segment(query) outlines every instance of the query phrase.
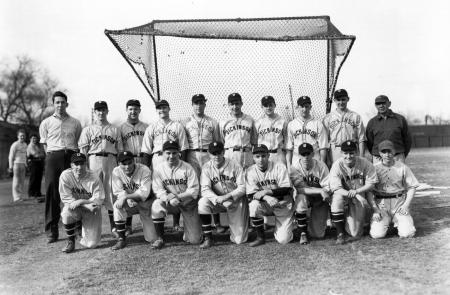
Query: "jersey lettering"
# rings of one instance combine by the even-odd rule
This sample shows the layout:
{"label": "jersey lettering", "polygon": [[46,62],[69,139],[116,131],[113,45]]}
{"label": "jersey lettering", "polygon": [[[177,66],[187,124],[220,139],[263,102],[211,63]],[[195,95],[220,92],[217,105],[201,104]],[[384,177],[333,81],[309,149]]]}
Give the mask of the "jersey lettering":
{"label": "jersey lettering", "polygon": [[260,188],[261,187],[268,185],[277,185],[277,181],[274,179],[268,179],[266,180],[258,181],[257,184]]}
{"label": "jersey lettering", "polygon": [[135,130],[130,132],[129,132],[122,137],[123,141],[127,141],[129,138],[137,136],[142,137],[144,136],[144,131],[139,130]]}
{"label": "jersey lettering", "polygon": [[213,177],[211,180],[214,185],[216,185],[220,180],[220,182],[224,182],[226,181],[236,183],[236,178],[233,176],[231,177],[227,175],[220,174],[219,177]]}
{"label": "jersey lettering", "polygon": [[274,127],[272,127],[268,128],[260,129],[258,132],[259,136],[263,136],[268,134],[271,133],[277,134],[281,134],[282,130],[278,128]]}
{"label": "jersey lettering", "polygon": [[338,120],[331,121],[329,124],[329,128],[332,129],[333,129],[341,123],[341,122],[349,125],[353,127],[353,128],[357,128],[358,127],[358,123],[350,118],[346,117],[345,116],[342,120],[342,121],[338,119]]}
{"label": "jersey lettering", "polygon": [[72,194],[74,194],[78,195],[83,199],[88,199],[92,197],[92,193],[91,193],[87,191],[83,188],[72,187],[71,190]]}
{"label": "jersey lettering", "polygon": [[246,126],[242,125],[233,125],[235,126],[231,126],[228,128],[224,129],[224,135],[228,135],[235,131],[242,130],[243,130],[250,133],[251,131],[251,127]]}
{"label": "jersey lettering", "polygon": [[318,134],[314,131],[310,129],[299,129],[295,131],[293,136],[296,138],[301,135],[303,134],[307,134],[311,136],[312,138],[316,139]]}
{"label": "jersey lettering", "polygon": [[92,140],[92,144],[96,144],[98,143],[103,139],[107,140],[108,141],[113,144],[117,143],[116,142],[116,140],[110,136],[108,135],[101,135],[96,137]]}
{"label": "jersey lettering", "polygon": [[133,182],[129,183],[123,183],[123,189],[126,190],[130,190],[134,192],[135,191],[139,189],[140,186],[141,185]]}
{"label": "jersey lettering", "polygon": [[321,188],[320,181],[321,180],[317,177],[313,175],[307,175],[309,176],[304,176],[302,177],[305,182],[306,182],[309,187],[312,187]]}
{"label": "jersey lettering", "polygon": [[183,185],[187,185],[187,178],[183,179],[166,179],[162,180],[163,184],[166,186]]}

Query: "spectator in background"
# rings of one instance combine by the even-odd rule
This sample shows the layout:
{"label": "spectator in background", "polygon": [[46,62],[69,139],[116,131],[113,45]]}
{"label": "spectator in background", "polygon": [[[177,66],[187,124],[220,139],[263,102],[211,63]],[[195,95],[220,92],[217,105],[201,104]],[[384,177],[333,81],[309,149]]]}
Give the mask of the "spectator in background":
{"label": "spectator in background", "polygon": [[45,151],[43,146],[39,143],[39,139],[38,135],[34,134],[30,136],[30,142],[27,148],[27,161],[30,173],[29,185],[28,192],[29,197],[34,197],[40,203],[44,202],[41,192],[41,186],[44,168],[45,160]]}
{"label": "spectator in background", "polygon": [[26,161],[27,145],[25,141],[26,137],[26,132],[22,129],[18,129],[17,136],[18,140],[13,143],[10,148],[9,159],[9,165],[8,172],[13,173],[12,192],[14,202],[18,202],[23,201],[24,197],[24,192],[26,169],[27,165]]}

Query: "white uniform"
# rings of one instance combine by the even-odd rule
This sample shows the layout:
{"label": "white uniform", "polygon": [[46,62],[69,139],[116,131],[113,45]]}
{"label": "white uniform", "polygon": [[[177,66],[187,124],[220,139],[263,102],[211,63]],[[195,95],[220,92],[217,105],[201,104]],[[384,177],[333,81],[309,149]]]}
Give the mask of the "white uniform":
{"label": "white uniform", "polygon": [[209,161],[208,147],[211,142],[220,140],[219,130],[219,126],[217,121],[206,115],[198,121],[193,114],[188,118],[182,121],[185,128],[189,149],[186,161],[192,165],[192,166],[200,178],[202,166]]}
{"label": "white uniform", "polygon": [[375,186],[374,190],[375,200],[381,211],[382,220],[378,222],[372,220],[371,224],[370,235],[374,238],[381,238],[385,236],[391,222],[397,227],[399,236],[402,237],[413,237],[416,231],[412,217],[409,213],[405,215],[397,212],[404,203],[406,199],[406,192],[410,189],[417,188],[419,183],[412,172],[410,168],[400,161],[396,161],[394,165],[390,167],[383,165],[381,162],[374,165],[379,181]]}
{"label": "white uniform", "polygon": [[148,167],[140,163],[136,163],[135,170],[131,176],[127,176],[119,166],[115,168],[112,173],[112,185],[113,193],[116,198],[125,193],[137,193],[142,199],[134,203],[132,202],[126,202],[122,208],[118,209],[115,203],[114,206],[114,221],[121,221],[125,222],[127,217],[140,213],[141,224],[143,225],[143,231],[145,240],[152,243],[157,237],[155,229],[152,221],[151,214],[152,199],[149,197],[151,186],[151,172]]}
{"label": "white uniform", "polygon": [[342,115],[336,110],[329,113],[324,117],[323,122],[327,136],[330,146],[330,154],[331,164],[341,157],[341,144],[348,140],[351,140],[360,144],[366,140],[365,133],[365,129],[360,115],[352,111],[347,109]]}
{"label": "white uniform", "polygon": [[[228,217],[231,235],[230,240],[237,244],[245,243],[248,237],[249,213],[248,204],[245,192],[245,176],[242,167],[233,160],[225,158],[225,163],[221,168],[217,169],[211,161],[207,162],[202,168],[201,181],[201,192],[202,196],[198,204],[199,214],[212,214],[226,212]],[[224,195],[229,193],[232,195],[233,203],[227,210],[222,204],[217,204],[216,200],[218,196]]]}
{"label": "white uniform", "polygon": [[314,150],[314,158],[320,160],[320,149],[328,149],[328,140],[326,134],[325,129],[321,121],[317,120],[312,117],[310,119],[304,120],[298,117],[289,122],[287,129],[287,140],[286,149],[292,151],[293,150],[292,163],[298,162],[299,158],[298,151],[298,147],[303,143],[308,143],[312,145]]}
{"label": "white uniform", "polygon": [[[166,161],[154,168],[152,185],[156,198],[152,205],[152,219],[162,219],[166,217],[168,213],[176,213],[181,212],[184,223],[184,240],[191,243],[196,244],[201,242],[202,235],[201,224],[198,212],[198,204],[199,184],[197,175],[191,165],[181,160],[180,160],[178,166],[171,168]],[[178,207],[174,207],[169,204],[168,194],[179,194],[184,192],[189,192],[188,196],[182,199],[182,203]]]}
{"label": "white uniform", "polygon": [[[350,199],[336,192],[338,189],[353,190],[361,187],[368,183],[375,184],[378,182],[377,174],[373,165],[367,159],[355,155],[356,159],[354,167],[350,168],[344,165],[344,159],[341,158],[333,163],[329,176],[329,180],[330,190],[334,193],[332,197],[331,210],[332,216],[338,214],[345,214],[345,227],[347,232],[354,237],[360,237],[363,233],[363,226],[368,216],[370,216],[370,207],[366,199],[365,194],[358,194],[353,198]],[[347,212],[344,212],[345,205],[349,206]]]}
{"label": "white uniform", "polygon": [[[282,198],[279,202],[279,206],[275,208],[270,207],[267,202],[254,199],[250,201],[249,207],[250,217],[253,218],[262,218],[265,216],[275,216],[275,229],[274,236],[277,241],[282,244],[287,244],[293,239],[293,199],[291,194],[289,193]],[[246,173],[246,183],[247,195],[252,195],[259,191],[266,189],[274,189],[291,187],[291,184],[286,166],[281,163],[276,163],[269,161],[267,170],[264,172],[259,169],[256,164],[249,167]]]}
{"label": "white uniform", "polygon": [[255,128],[257,135],[257,145],[263,144],[267,146],[269,150],[270,156],[270,160],[275,162],[280,161],[286,164],[286,153],[285,149],[287,138],[287,124],[286,120],[276,113],[274,120],[263,114],[255,123]]}
{"label": "white uniform", "polygon": [[122,140],[119,129],[109,123],[105,125],[98,125],[94,124],[83,128],[78,144],[81,151],[87,151],[89,167],[93,172],[97,174],[102,181],[105,193],[105,200],[104,204],[107,210],[112,211],[114,201],[111,189],[111,175],[112,171],[117,165],[116,157],[118,152],[122,150]]}
{"label": "white uniform", "polygon": [[329,188],[328,179],[329,171],[325,163],[319,160],[312,159],[313,163],[311,168],[308,170],[298,162],[293,163],[290,173],[290,179],[297,191],[297,194],[295,200],[295,212],[302,214],[306,214],[309,208],[311,208],[310,217],[310,224],[308,227],[309,235],[313,237],[321,238],[325,236],[325,232],[327,224],[327,220],[329,211],[329,204],[323,200],[321,195],[309,195],[298,193],[299,189],[308,187],[317,188],[322,188],[329,193]]}
{"label": "white uniform", "polygon": [[163,144],[167,141],[177,141],[180,147],[180,151],[187,150],[189,147],[184,127],[178,122],[170,120],[166,125],[162,120],[158,120],[157,122],[151,123],[145,131],[141,149],[141,152],[146,153],[150,155],[153,154],[152,161],[152,166],[153,168],[162,163],[164,160],[162,156],[162,148]]}
{"label": "white uniform", "polygon": [[[73,173],[71,167],[61,173],[59,184],[59,191],[63,205],[61,216],[63,224],[72,224],[81,221],[82,223],[82,237],[80,244],[86,247],[93,248],[101,241],[101,234],[102,222],[100,206],[103,204],[105,197],[104,190],[101,181],[95,173],[89,170],[84,177],[77,179]],[[88,199],[99,206],[92,212],[85,208],[80,206],[73,210],[68,207],[74,201],[75,201],[80,199]]]}
{"label": "white uniform", "polygon": [[242,166],[244,170],[253,164],[253,157],[251,151],[252,145],[256,143],[256,138],[254,122],[253,118],[247,114],[243,114],[241,118],[233,118],[235,117],[220,121],[219,126],[221,139],[224,143],[225,153],[225,157],[229,158],[234,160]]}
{"label": "white uniform", "polygon": [[135,157],[135,163],[141,163],[142,161],[141,148],[144,135],[147,128],[149,125],[140,121],[134,125],[128,122],[124,122],[119,128],[122,140],[123,147],[123,151],[128,151],[132,152]]}

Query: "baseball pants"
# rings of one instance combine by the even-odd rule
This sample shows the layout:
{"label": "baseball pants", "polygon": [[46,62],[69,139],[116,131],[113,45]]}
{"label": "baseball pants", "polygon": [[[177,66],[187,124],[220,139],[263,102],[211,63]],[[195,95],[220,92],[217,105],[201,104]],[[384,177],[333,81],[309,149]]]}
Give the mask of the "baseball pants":
{"label": "baseball pants", "polygon": [[311,237],[318,238],[322,238],[325,236],[325,232],[327,225],[327,221],[329,214],[330,207],[328,203],[322,200],[322,195],[315,195],[309,196],[302,194],[297,194],[295,201],[295,212],[302,214],[306,214],[309,213],[308,232]]}
{"label": "baseball pants", "polygon": [[92,171],[97,174],[102,182],[104,189],[105,194],[105,198],[104,205],[107,210],[113,211],[113,205],[115,201],[112,192],[112,176],[111,178],[112,171],[117,165],[116,157],[109,153],[107,157],[102,156],[90,155],[89,158],[89,166]]}
{"label": "baseball pants", "polygon": [[102,219],[100,206],[92,212],[81,206],[73,210],[68,207],[70,206],[66,205],[62,208],[61,217],[62,223],[66,225],[70,224],[74,224],[79,221],[83,222],[82,223],[82,239],[80,240],[80,244],[86,247],[90,248],[94,248],[97,246],[101,239]]}
{"label": "baseball pants", "polygon": [[23,163],[14,163],[13,168],[12,192],[14,202],[25,198],[25,185],[26,169],[26,165]]}
{"label": "baseball pants", "polygon": [[364,229],[364,225],[367,224],[368,219],[371,214],[371,210],[369,205],[367,201],[363,195],[358,194],[353,198],[349,198],[338,193],[334,193],[332,197],[331,208],[331,214],[338,214],[343,212],[345,217],[345,229],[347,233],[353,237],[362,237]]}
{"label": "baseball pants", "polygon": [[187,154],[187,161],[194,169],[199,179],[201,174],[201,170],[204,164],[208,162],[210,159],[209,153],[208,152],[196,151],[189,150]]}
{"label": "baseball pants", "polygon": [[250,151],[235,151],[234,152],[232,148],[230,149],[226,149],[225,152],[224,156],[227,158],[232,159],[241,165],[241,166],[244,170],[254,164],[252,152]]}

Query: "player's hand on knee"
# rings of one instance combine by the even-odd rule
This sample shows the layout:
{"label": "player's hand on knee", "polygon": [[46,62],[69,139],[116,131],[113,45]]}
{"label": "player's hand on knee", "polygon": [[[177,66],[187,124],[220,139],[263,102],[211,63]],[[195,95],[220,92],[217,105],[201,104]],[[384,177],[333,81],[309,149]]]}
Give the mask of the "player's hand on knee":
{"label": "player's hand on knee", "polygon": [[97,208],[98,207],[97,204],[93,203],[88,203],[90,204],[85,204],[84,207],[91,212],[94,213],[94,212]]}
{"label": "player's hand on knee", "polygon": [[229,200],[227,200],[223,202],[222,205],[227,209],[228,209],[232,206],[233,202]]}
{"label": "player's hand on knee", "polygon": [[409,208],[407,206],[401,205],[403,206],[400,206],[397,212],[398,213],[402,215],[408,215],[409,213]]}
{"label": "player's hand on knee", "polygon": [[77,200],[73,201],[73,202],[69,204],[69,208],[72,210],[74,210],[78,207],[80,206],[82,200]]}
{"label": "player's hand on knee", "polygon": [[264,201],[266,201],[270,207],[277,207],[275,206],[279,205],[279,203],[277,199],[273,197],[269,196],[264,196]]}
{"label": "player's hand on knee", "polygon": [[330,199],[330,194],[328,194],[328,192],[324,190],[322,190],[321,194],[323,201],[328,202]]}
{"label": "player's hand on knee", "polygon": [[374,212],[372,218],[373,221],[376,222],[380,222],[382,220],[382,216],[381,213],[377,212]]}
{"label": "player's hand on knee", "polygon": [[261,191],[256,192],[253,197],[254,199],[259,200],[260,200],[266,196],[266,192],[265,190],[261,190]]}
{"label": "player's hand on knee", "polygon": [[357,194],[357,191],[355,190],[349,190],[348,193],[347,197],[348,196],[350,198],[355,198]]}
{"label": "player's hand on knee", "polygon": [[181,202],[180,201],[178,198],[172,198],[169,202],[170,205],[174,207],[175,207],[179,206]]}

